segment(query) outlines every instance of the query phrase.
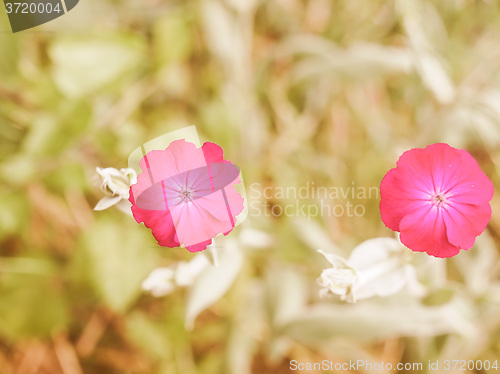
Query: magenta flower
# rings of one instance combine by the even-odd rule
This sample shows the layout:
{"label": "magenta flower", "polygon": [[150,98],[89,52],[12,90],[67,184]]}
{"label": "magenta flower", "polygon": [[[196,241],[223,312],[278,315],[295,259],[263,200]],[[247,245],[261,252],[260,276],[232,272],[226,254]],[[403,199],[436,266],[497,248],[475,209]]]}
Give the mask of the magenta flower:
{"label": "magenta flower", "polygon": [[151,230],[159,245],[170,247],[185,246],[189,251],[194,252],[205,249],[220,232],[226,235],[234,228],[237,215],[242,212],[244,205],[243,197],[235,190],[234,185],[240,182],[238,168],[223,158],[222,148],[213,143],[206,143],[200,148],[184,140],[173,141],[166,150],[152,150],[140,162],[142,173],[138,175],[137,183],[131,186],[129,199],[132,204],[132,213],[138,223],[142,222]]}
{"label": "magenta flower", "polygon": [[400,239],[403,244],[414,251],[425,252],[436,257],[450,257],[456,255],[462,249],[470,249],[474,244],[476,237],[484,231],[491,217],[491,208],[488,202],[493,198],[494,190],[492,182],[481,170],[477,162],[467,151],[456,149],[446,144],[428,145],[425,149],[412,149],[403,153],[397,163],[397,167],[388,171],[381,183],[381,196],[380,209],[382,220],[387,227],[400,233]]}

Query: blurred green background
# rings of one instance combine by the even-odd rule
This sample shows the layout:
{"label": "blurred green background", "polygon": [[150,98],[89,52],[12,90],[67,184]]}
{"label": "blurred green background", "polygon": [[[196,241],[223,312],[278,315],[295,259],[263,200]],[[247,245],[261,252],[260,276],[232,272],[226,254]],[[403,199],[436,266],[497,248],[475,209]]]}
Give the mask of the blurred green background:
{"label": "blurred green background", "polygon": [[[473,249],[452,259],[424,262],[418,276],[429,292],[425,299],[416,299],[404,293],[347,304],[335,298],[320,301],[316,281],[326,262],[313,250],[334,245],[345,256],[358,244],[369,238],[394,235],[381,223],[377,197],[361,201],[367,212],[361,217],[293,217],[253,214],[230,234],[244,255],[243,266],[223,297],[198,316],[192,329],[184,328],[190,289],[178,289],[161,299],[141,292],[141,282],[153,268],[193,258],[185,249],[159,248],[149,230],[118,210],[92,211],[102,194],[92,181],[96,166],[126,168],[128,156],[138,145],[163,134],[195,123],[201,140],[220,144],[226,157],[241,168],[250,200],[250,187],[344,186],[376,187],[404,150],[440,142],[467,149],[498,188],[500,165],[500,10],[498,1],[464,0],[429,1],[413,0],[278,0],[114,1],[81,0],[75,9],[51,23],[12,35],[3,6],[0,16],[0,374],[101,374],[290,373],[289,361],[364,360],[393,363],[453,359],[493,360],[500,358],[500,218],[495,195],[491,222]],[[272,236],[272,244],[258,245],[255,229]],[[294,201],[270,199],[269,204],[288,204]]]}

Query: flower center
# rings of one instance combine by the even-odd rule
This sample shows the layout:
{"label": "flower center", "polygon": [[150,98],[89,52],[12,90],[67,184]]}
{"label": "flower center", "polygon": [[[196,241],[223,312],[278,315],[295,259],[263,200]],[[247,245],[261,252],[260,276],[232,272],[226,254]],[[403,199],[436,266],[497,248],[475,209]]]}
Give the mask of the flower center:
{"label": "flower center", "polygon": [[433,193],[431,199],[432,204],[439,207],[444,205],[445,204],[447,200],[443,193]]}
{"label": "flower center", "polygon": [[189,202],[193,200],[194,194],[193,190],[192,190],[187,187],[183,187],[180,192],[180,194],[179,196],[181,200],[181,202],[185,202],[185,203]]}

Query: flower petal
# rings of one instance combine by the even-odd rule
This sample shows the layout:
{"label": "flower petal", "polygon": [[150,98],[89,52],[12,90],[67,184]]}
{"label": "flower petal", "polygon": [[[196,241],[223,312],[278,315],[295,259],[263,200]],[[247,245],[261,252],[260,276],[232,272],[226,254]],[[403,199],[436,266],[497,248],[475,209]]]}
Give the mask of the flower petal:
{"label": "flower petal", "polygon": [[133,205],[132,212],[137,222],[143,222],[152,232],[160,245],[172,247],[183,245],[191,252],[205,249],[219,233],[227,234],[235,227],[235,217],[244,210],[244,198],[235,190],[234,185],[239,182],[239,170],[229,162],[222,158],[222,148],[212,143],[205,143],[201,149],[183,140],[179,140],[171,143],[165,151],[151,151],[139,162],[143,171],[138,177],[137,183],[131,187],[130,201]]}
{"label": "flower petal", "polygon": [[380,209],[382,219],[386,226],[401,233],[401,241],[414,251],[424,251],[437,257],[449,257],[458,253],[460,249],[468,249],[472,247],[476,238],[485,228],[491,216],[491,209],[489,204],[494,192],[493,184],[481,170],[475,159],[466,150],[458,150],[444,143],[428,145],[425,149],[413,149],[403,153],[397,163],[397,167],[389,171],[381,182],[381,196]]}
{"label": "flower petal", "polygon": [[384,177],[381,183],[380,191],[381,195],[380,208],[381,216],[382,220],[387,227],[395,231],[400,231],[400,220],[407,214],[423,206],[428,196],[423,190],[412,183],[413,177],[409,174],[409,170],[391,169]]}
{"label": "flower petal", "polygon": [[171,143],[165,152],[171,154],[176,168],[179,173],[187,172],[193,169],[201,167],[206,166],[204,154],[201,149],[196,147],[193,143],[187,142],[184,140],[178,140]]}
{"label": "flower petal", "polygon": [[445,209],[443,214],[447,232],[447,237],[450,243],[463,249],[470,249],[474,244],[476,237],[484,231],[491,217],[492,210],[489,204],[484,204],[480,206],[468,204],[456,203],[451,204]]}
{"label": "flower petal", "polygon": [[220,233],[224,233],[231,230],[234,226],[234,215],[240,213],[243,208],[241,204],[241,211],[229,212],[222,191],[216,191],[216,192],[186,204],[182,204],[172,208],[172,215],[179,241],[187,247],[195,245],[209,240]]}
{"label": "flower petal", "polygon": [[430,255],[441,258],[454,256],[459,253],[460,248],[450,244],[447,237],[446,228],[441,208],[430,205],[428,207],[417,210],[405,216],[401,221],[400,226],[401,232],[400,239],[403,244],[415,251],[426,252]]}
{"label": "flower petal", "polygon": [[99,211],[104,210],[118,203],[122,198],[121,196],[115,196],[113,197],[105,196],[98,202],[94,208],[94,210]]}
{"label": "flower petal", "polygon": [[189,252],[193,253],[198,252],[204,250],[211,244],[212,244],[212,239],[210,239],[193,245],[186,246],[186,248]]}
{"label": "flower petal", "polygon": [[494,192],[494,187],[492,182],[480,168],[476,160],[465,150],[460,150],[461,164],[460,173],[455,178],[455,184],[449,191],[447,197],[453,202],[457,202],[465,204],[474,204],[478,205],[487,204],[492,199]]}
{"label": "flower petal", "polygon": [[143,222],[145,226],[151,229],[152,233],[159,245],[170,247],[178,247],[180,244],[178,240],[170,211],[162,210],[150,210],[142,209],[133,204],[131,209],[135,219],[138,223]]}
{"label": "flower petal", "polygon": [[223,157],[223,151],[221,147],[214,143],[210,142],[205,142],[202,147],[203,152],[205,159],[207,165],[211,163],[222,163],[226,162],[229,163],[229,161],[224,160]]}

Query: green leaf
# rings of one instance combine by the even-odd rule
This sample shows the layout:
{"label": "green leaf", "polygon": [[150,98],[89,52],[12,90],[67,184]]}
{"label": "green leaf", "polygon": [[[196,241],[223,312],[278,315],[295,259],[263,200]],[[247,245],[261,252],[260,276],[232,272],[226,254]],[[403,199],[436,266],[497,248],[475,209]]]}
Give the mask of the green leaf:
{"label": "green leaf", "polygon": [[79,97],[96,91],[114,82],[136,68],[144,55],[144,43],[142,39],[132,35],[100,35],[63,38],[56,41],[50,48],[50,55],[54,63],[54,79],[57,86],[64,94],[73,97]]}
{"label": "green leaf", "polygon": [[[16,75],[18,73],[18,69],[17,65],[19,56],[19,49],[17,39],[12,37],[8,32],[0,34],[0,43],[2,46],[2,57],[0,60],[0,75],[2,78],[2,83],[12,80]],[[6,30],[10,27],[7,22],[0,22],[0,27]]]}
{"label": "green leaf", "polygon": [[0,257],[0,272],[4,273],[19,274],[36,275],[47,276],[54,275],[57,269],[54,263],[51,261],[43,259],[24,257]]}
{"label": "green leaf", "polygon": [[451,288],[444,288],[435,291],[431,293],[422,300],[423,304],[427,305],[428,306],[433,306],[442,305],[447,303],[452,299],[455,294],[455,290]]}
{"label": "green leaf", "polygon": [[[49,337],[54,330],[61,329],[68,323],[68,313],[63,297],[54,284],[51,283],[49,278],[31,275],[7,274],[2,275],[2,283],[0,289],[0,335],[13,339],[36,336],[39,337]],[[38,260],[32,259],[33,265]]]}
{"label": "green leaf", "polygon": [[26,184],[33,179],[37,171],[37,164],[36,160],[32,157],[28,155],[24,154],[17,154],[7,160],[7,161],[0,165],[0,178],[6,180],[9,184],[16,185],[21,185]]}
{"label": "green leaf", "polygon": [[274,324],[281,325],[300,314],[305,306],[308,298],[307,291],[307,287],[304,278],[297,270],[291,267],[283,267],[273,266],[267,273],[267,284],[269,303]]}
{"label": "green leaf", "polygon": [[459,333],[468,334],[475,328],[467,318],[467,311],[453,303],[432,307],[425,307],[415,301],[400,299],[392,305],[383,300],[363,301],[356,304],[335,305],[331,304],[317,304],[310,307],[283,328],[282,333],[308,345],[316,346],[330,340],[334,337],[346,337],[369,341],[394,336],[435,336],[446,333]]}
{"label": "green leaf", "polygon": [[217,247],[219,266],[210,265],[198,276],[190,289],[186,311],[186,324],[187,328],[192,328],[195,320],[199,313],[214,303],[222,297],[231,286],[239,272],[243,263],[243,255],[235,242],[231,240],[225,240],[225,247]]}
{"label": "green leaf", "polygon": [[85,102],[71,102],[71,104],[62,105],[58,109],[58,116],[42,114],[38,115],[31,121],[30,128],[23,142],[23,150],[25,154],[36,155],[59,155],[66,149],[72,146],[77,139],[85,130],[91,118],[91,109]]}
{"label": "green leaf", "polygon": [[25,196],[21,193],[13,193],[2,189],[0,192],[0,238],[5,235],[23,231],[27,222],[30,209]]}
{"label": "green leaf", "polygon": [[159,62],[163,64],[168,64],[174,62],[179,62],[188,57],[191,52],[193,43],[192,38],[192,27],[189,23],[184,14],[180,13],[169,13],[168,15],[157,19],[154,24],[153,29],[153,35],[154,49],[157,55]]}
{"label": "green leaf", "polygon": [[156,324],[150,319],[140,312],[134,312],[127,317],[126,326],[128,334],[137,345],[154,356],[160,358],[168,358],[171,348],[169,342],[160,326]]}
{"label": "green leaf", "polygon": [[118,222],[105,219],[98,220],[87,232],[83,239],[83,245],[87,254],[90,280],[95,290],[109,307],[116,311],[124,311],[132,304],[141,291],[140,285],[154,265],[155,255],[151,247],[151,241],[146,230],[127,217],[126,221]]}

